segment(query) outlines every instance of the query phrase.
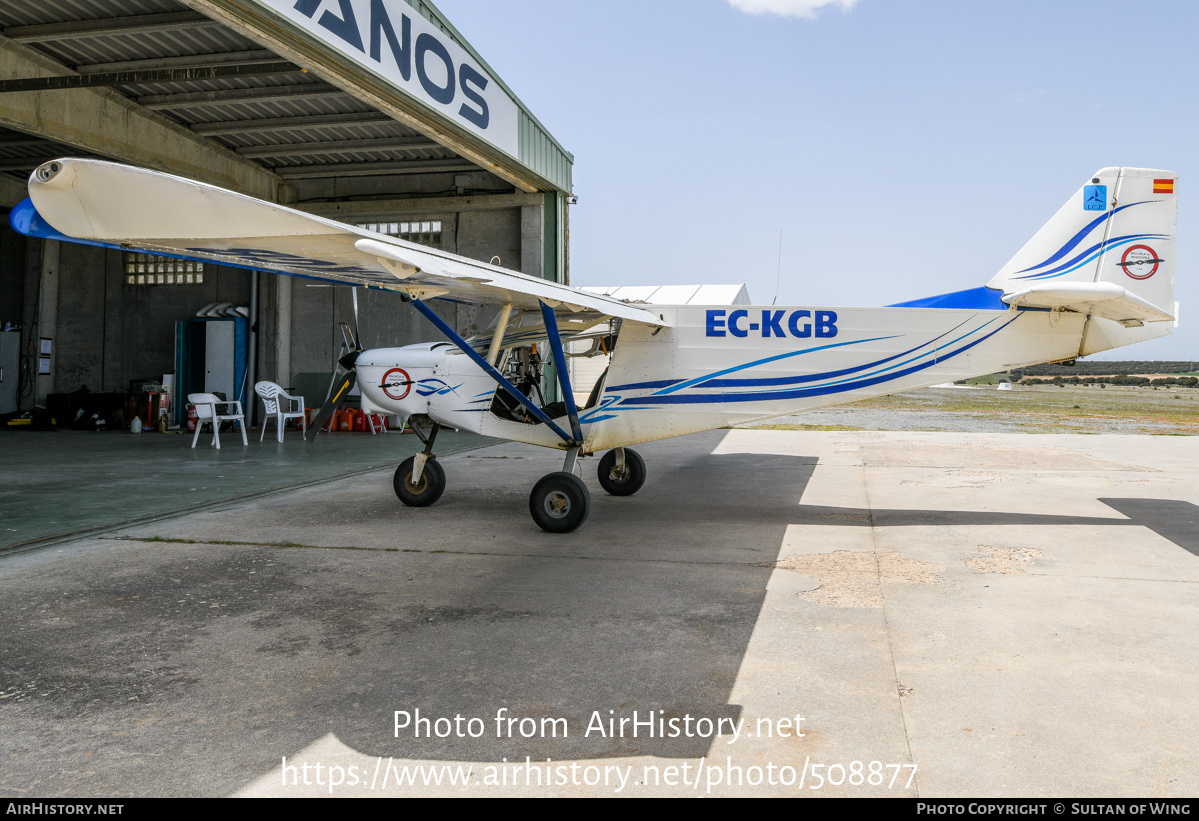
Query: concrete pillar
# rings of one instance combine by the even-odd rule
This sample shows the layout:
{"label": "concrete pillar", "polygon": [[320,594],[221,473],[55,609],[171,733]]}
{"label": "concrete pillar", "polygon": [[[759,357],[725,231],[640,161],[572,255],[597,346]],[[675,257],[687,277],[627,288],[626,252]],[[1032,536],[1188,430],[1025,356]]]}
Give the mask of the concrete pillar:
{"label": "concrete pillar", "polygon": [[562,282],[566,285],[570,286],[570,198],[564,198],[562,207],[563,223],[562,241],[563,243],[563,267]]}
{"label": "concrete pillar", "polygon": [[[58,303],[59,272],[61,243],[57,241],[46,241],[43,246],[36,335],[33,341],[34,356],[30,366],[36,376],[36,405],[46,406],[48,395],[54,392],[55,363],[57,358],[57,349],[55,345]],[[53,354],[50,359],[50,373],[46,375],[38,374],[40,362],[40,341],[43,337],[51,340]]]}
{"label": "concrete pillar", "polygon": [[291,376],[291,340],[292,318],[292,288],[293,278],[289,276],[276,276],[275,328],[276,334],[275,344],[276,378],[285,389],[290,386]]}
{"label": "concrete pillar", "polygon": [[520,271],[526,275],[542,277],[544,268],[544,235],[545,221],[543,204],[525,205],[521,207],[521,250]]}
{"label": "concrete pillar", "polygon": [[32,371],[27,376],[28,384],[24,379],[18,399],[18,410],[23,411],[31,409],[36,399],[36,365],[37,347],[38,299],[40,290],[42,247],[48,241],[30,237],[26,242],[24,273],[23,303],[21,316],[22,338],[22,356]]}
{"label": "concrete pillar", "polygon": [[543,262],[541,276],[545,279],[555,282],[562,282],[562,223],[561,212],[563,201],[557,192],[549,192],[544,195],[543,217],[544,225],[542,236],[543,248]]}
{"label": "concrete pillar", "polygon": [[251,425],[255,424],[258,411],[258,404],[254,388],[258,380],[257,373],[257,353],[259,326],[259,285],[260,275],[259,271],[252,271],[251,278],[249,349],[247,354],[248,364],[247,382],[243,408],[246,415],[246,419]]}

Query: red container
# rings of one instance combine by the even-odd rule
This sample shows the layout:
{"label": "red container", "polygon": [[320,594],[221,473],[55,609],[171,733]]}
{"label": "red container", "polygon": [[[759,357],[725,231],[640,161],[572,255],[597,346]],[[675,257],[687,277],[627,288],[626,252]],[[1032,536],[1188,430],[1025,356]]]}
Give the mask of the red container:
{"label": "red container", "polygon": [[356,432],[363,432],[367,431],[366,413],[359,408],[358,410],[352,411],[353,415],[353,430]]}
{"label": "red container", "polygon": [[197,419],[197,415],[194,406],[188,404],[187,409],[187,433],[194,433],[196,429]]}

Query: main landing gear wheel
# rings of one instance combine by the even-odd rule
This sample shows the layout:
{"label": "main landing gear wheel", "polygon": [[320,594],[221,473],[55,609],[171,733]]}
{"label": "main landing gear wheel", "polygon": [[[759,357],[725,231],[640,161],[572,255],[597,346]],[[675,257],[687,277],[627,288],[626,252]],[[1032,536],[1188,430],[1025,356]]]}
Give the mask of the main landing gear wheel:
{"label": "main landing gear wheel", "polygon": [[393,484],[396,495],[406,506],[419,507],[431,505],[439,499],[446,487],[446,479],[444,471],[436,459],[428,459],[424,466],[419,483],[413,484],[412,476],[415,457],[410,457],[399,465],[394,475]]}
{"label": "main landing gear wheel", "polygon": [[617,496],[629,496],[637,492],[644,484],[647,472],[644,460],[637,452],[625,447],[623,465],[618,458],[618,450],[609,451],[600,459],[598,467],[598,478],[601,485],[608,493]]}
{"label": "main landing gear wheel", "polygon": [[545,476],[534,486],[529,499],[530,513],[539,527],[550,533],[564,533],[573,531],[587,519],[590,507],[590,495],[583,481],[571,472],[555,472]]}

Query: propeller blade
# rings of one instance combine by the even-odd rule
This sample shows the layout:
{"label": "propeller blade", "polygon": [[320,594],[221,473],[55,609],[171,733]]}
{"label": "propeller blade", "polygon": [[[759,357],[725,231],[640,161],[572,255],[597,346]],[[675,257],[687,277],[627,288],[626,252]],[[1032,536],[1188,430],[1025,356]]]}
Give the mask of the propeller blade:
{"label": "propeller blade", "polygon": [[345,345],[342,350],[347,351],[338,361],[338,365],[346,372],[314,419],[310,429],[313,433],[311,441],[315,440],[330,417],[356,383],[356,374],[355,370],[356,360],[363,351],[360,340],[359,321],[359,307],[357,287],[351,287],[354,325],[352,332],[346,322],[339,323]]}
{"label": "propeller blade", "polygon": [[321,409],[308,427],[308,431],[312,433],[312,437],[310,441],[314,441],[330,417],[356,383],[356,374],[353,370],[349,370],[338,384],[329,399]]}

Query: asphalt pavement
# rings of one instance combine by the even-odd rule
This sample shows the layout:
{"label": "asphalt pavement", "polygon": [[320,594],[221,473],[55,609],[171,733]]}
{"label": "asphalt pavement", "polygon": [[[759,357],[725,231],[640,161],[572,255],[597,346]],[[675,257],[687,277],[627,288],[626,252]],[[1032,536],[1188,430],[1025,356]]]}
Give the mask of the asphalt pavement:
{"label": "asphalt pavement", "polygon": [[543,534],[528,517],[528,492],[539,477],[561,467],[555,454],[510,443],[444,455],[449,488],[432,508],[405,509],[394,496],[387,467],[104,530],[0,560],[0,794],[7,796],[376,795],[1190,796],[1199,793],[1195,760],[1199,685],[1199,484],[1194,471],[1199,439],[1188,437],[732,430],[640,446],[650,478],[635,497],[608,497],[595,479],[596,458],[581,462],[593,502],[589,520],[571,535]]}

